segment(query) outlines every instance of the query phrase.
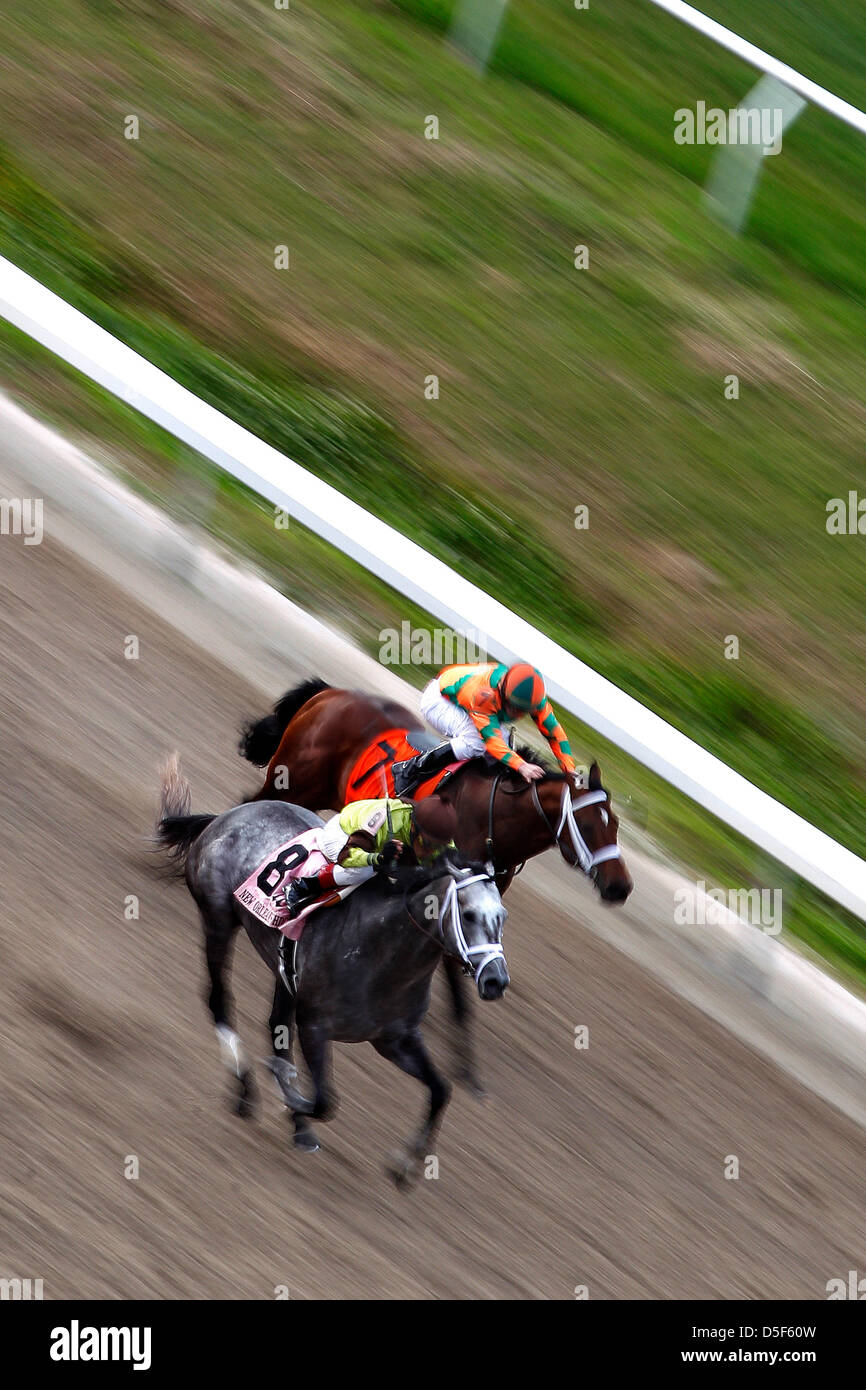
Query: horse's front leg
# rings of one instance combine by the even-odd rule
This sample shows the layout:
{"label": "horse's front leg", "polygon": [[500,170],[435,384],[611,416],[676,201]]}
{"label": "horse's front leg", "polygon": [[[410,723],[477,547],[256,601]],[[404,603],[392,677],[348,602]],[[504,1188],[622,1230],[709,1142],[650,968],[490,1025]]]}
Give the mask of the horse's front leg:
{"label": "horse's front leg", "polygon": [[434,1156],[436,1138],[444,1110],[450,1100],[451,1088],[448,1082],[437,1072],[427,1051],[419,1031],[415,1029],[397,1039],[373,1041],[373,1045],[377,1051],[409,1075],[418,1079],[429,1088],[430,1100],[427,1116],[415,1136],[406,1141],[405,1150],[395,1156],[388,1168],[398,1186],[407,1184],[415,1179],[421,1162]]}
{"label": "horse's front leg", "polygon": [[486,1093],[477,1070],[472,1032],[472,1013],[464,981],[462,964],[454,957],[446,954],[443,958],[443,967],[450,994],[453,1016],[456,1026],[455,1050],[456,1054],[456,1079],[480,1100]]}

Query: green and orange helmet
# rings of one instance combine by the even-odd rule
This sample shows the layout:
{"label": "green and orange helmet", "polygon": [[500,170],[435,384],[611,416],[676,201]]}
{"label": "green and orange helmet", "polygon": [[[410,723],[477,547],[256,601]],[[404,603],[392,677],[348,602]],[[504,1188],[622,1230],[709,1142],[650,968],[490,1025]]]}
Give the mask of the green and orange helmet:
{"label": "green and orange helmet", "polygon": [[502,680],[500,690],[504,703],[514,710],[527,713],[534,712],[542,707],[547,697],[544,681],[539,671],[528,663],[515,663],[509,667]]}

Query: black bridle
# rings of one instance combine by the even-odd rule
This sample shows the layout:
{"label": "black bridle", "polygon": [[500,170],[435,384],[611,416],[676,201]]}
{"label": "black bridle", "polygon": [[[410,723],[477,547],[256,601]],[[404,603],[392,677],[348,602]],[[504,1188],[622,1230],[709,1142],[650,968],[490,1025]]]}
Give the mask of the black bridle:
{"label": "black bridle", "polygon": [[[503,778],[503,772],[497,772],[492,782],[488,810],[488,831],[485,847],[485,854],[491,863],[495,863],[494,850],[494,805],[496,793]],[[536,785],[536,779],[530,783],[530,788],[533,805],[549,831],[554,845],[558,843],[557,832],[541,804]],[[515,877],[525,868],[525,859],[512,871]],[[510,795],[519,795],[526,789],[516,786]]]}

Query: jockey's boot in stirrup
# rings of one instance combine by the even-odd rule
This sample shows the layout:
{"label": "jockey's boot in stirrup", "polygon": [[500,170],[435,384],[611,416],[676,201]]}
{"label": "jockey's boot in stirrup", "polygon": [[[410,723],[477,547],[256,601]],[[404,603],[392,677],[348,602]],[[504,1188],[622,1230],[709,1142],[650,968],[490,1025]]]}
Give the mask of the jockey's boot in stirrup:
{"label": "jockey's boot in stirrup", "polygon": [[392,766],[392,774],[394,779],[395,795],[399,797],[413,790],[425,780],[455,761],[452,745],[450,741],[446,741],[411,758],[402,762],[395,762]]}
{"label": "jockey's boot in stirrup", "polygon": [[285,901],[291,918],[295,917],[300,911],[318,898],[325,890],[318,877],[314,876],[297,878],[290,883],[285,892]]}

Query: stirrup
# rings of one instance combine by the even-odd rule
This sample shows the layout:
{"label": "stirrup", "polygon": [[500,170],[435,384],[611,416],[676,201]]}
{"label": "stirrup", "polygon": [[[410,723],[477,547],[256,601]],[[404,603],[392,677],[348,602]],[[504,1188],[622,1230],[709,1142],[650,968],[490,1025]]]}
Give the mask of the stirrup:
{"label": "stirrup", "polygon": [[305,889],[301,889],[298,881],[294,881],[285,889],[285,905],[289,912],[289,919],[293,921],[298,914],[317,899],[320,895]]}
{"label": "stirrup", "polygon": [[398,797],[415,789],[429,777],[442,770],[455,760],[451,741],[444,742],[401,762],[395,762],[392,766],[392,776],[394,780],[395,794]]}
{"label": "stirrup", "polygon": [[294,1002],[296,996],[298,979],[296,969],[297,953],[297,939],[288,940],[283,934],[279,947],[279,975],[289,995]]}

